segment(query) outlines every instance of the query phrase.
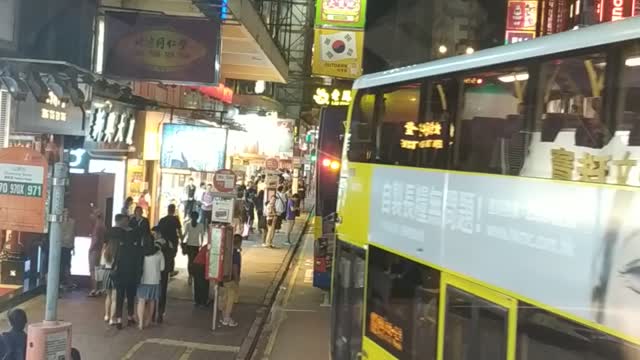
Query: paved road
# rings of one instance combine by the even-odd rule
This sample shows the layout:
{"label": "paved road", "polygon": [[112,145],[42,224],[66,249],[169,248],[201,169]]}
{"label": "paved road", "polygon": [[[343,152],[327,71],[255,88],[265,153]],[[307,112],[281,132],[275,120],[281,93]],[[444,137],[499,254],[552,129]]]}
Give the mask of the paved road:
{"label": "paved road", "polygon": [[[284,244],[284,234],[277,234],[274,242],[277,248],[271,249],[262,248],[259,236],[255,235],[243,243],[243,264],[239,303],[234,312],[234,317],[239,323],[239,327],[233,329],[224,327],[211,332],[212,310],[195,308],[191,300],[191,291],[186,282],[186,256],[179,255],[177,265],[181,270],[179,275],[171,281],[169,289],[169,300],[164,324],[140,331],[136,328],[126,328],[119,331],[103,323],[104,305],[103,299],[87,298],[85,291],[76,291],[64,295],[59,304],[59,318],[73,324],[73,346],[79,349],[84,359],[97,360],[131,359],[140,360],[166,360],[235,359],[246,344],[246,339],[258,315],[267,312],[268,299],[285,270],[284,264],[289,252],[290,248]],[[30,322],[41,321],[44,314],[44,297],[40,296],[22,305],[27,312]],[[302,215],[297,223],[293,234],[300,233],[306,215]],[[0,316],[0,329],[7,329],[6,316]]]}
{"label": "paved road", "polygon": [[313,234],[308,234],[304,237],[301,249],[284,282],[275,304],[272,309],[269,322],[262,333],[258,348],[252,360],[287,360],[294,359],[317,360],[325,360],[330,359],[330,349],[329,345],[330,333],[330,308],[324,305],[326,293],[312,286],[313,262]]}

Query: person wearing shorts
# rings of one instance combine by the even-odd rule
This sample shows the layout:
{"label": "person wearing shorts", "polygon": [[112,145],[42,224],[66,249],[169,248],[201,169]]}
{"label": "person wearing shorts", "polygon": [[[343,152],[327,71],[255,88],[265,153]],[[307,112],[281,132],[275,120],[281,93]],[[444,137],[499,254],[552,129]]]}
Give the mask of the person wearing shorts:
{"label": "person wearing shorts", "polygon": [[94,297],[98,296],[100,292],[98,288],[98,281],[102,281],[102,279],[98,279],[96,270],[99,265],[105,236],[105,227],[102,214],[99,210],[95,210],[92,216],[93,222],[93,227],[91,237],[91,242],[88,254],[88,259],[91,283],[91,290],[89,294],[90,297]]}

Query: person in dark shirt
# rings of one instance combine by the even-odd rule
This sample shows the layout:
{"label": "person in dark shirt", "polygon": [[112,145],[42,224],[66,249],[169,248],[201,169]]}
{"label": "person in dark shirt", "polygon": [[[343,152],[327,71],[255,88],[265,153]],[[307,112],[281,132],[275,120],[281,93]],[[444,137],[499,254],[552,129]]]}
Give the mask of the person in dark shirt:
{"label": "person in dark shirt", "polygon": [[250,232],[253,228],[255,216],[254,210],[256,207],[255,203],[257,195],[257,188],[255,184],[251,183],[249,187],[245,193],[245,208],[248,221],[249,228]]}
{"label": "person in dark shirt", "polygon": [[143,257],[143,248],[142,239],[133,231],[128,226],[128,217],[120,214],[116,216],[116,226],[124,230],[119,235],[119,243],[117,248],[112,271],[112,277],[116,287],[116,299],[115,324],[119,330],[123,328],[122,317],[125,295],[127,300],[128,320],[128,325],[135,325],[136,322],[134,318],[135,300],[138,284],[142,275]]}
{"label": "person in dark shirt", "polygon": [[27,323],[27,317],[25,311],[21,309],[16,309],[9,311],[7,315],[11,328],[10,332],[5,332],[0,335],[0,358],[10,360],[25,360],[26,356],[26,345],[27,335],[24,330]]}
{"label": "person in dark shirt", "polygon": [[177,252],[179,241],[182,237],[182,226],[180,221],[176,214],[176,208],[174,204],[168,205],[168,215],[159,220],[158,227],[159,231],[162,236],[162,238],[166,240],[171,250],[172,255],[168,262],[165,263],[165,267],[171,276],[177,275],[175,268],[175,259]]}
{"label": "person in dark shirt", "polygon": [[164,256],[165,264],[164,270],[161,271],[160,288],[160,294],[157,309],[154,309],[154,313],[152,317],[158,324],[162,324],[165,314],[169,275],[169,270],[166,265],[171,261],[173,261],[174,253],[169,243],[163,237],[158,226],[157,226],[152,229],[152,233],[155,239],[155,243],[160,245],[160,248]]}
{"label": "person in dark shirt", "polygon": [[185,187],[186,200],[184,204],[184,216],[185,218],[189,217],[191,213],[195,210],[196,206],[196,192],[197,188],[194,183],[194,179],[190,178],[187,185]]}
{"label": "person in dark shirt", "polygon": [[143,217],[143,208],[137,205],[134,211],[134,215],[129,222],[129,227],[134,231],[138,232],[138,235],[142,238],[149,238],[151,235],[150,224],[147,218]]}

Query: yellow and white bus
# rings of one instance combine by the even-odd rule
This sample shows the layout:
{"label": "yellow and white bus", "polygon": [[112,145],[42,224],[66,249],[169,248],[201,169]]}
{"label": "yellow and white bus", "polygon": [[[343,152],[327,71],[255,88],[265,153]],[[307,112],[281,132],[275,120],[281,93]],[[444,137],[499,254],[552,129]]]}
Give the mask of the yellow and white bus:
{"label": "yellow and white bus", "polygon": [[632,18],[464,55],[364,76],[354,82],[355,98],[349,113],[340,178],[333,283],[332,354],[334,359],[539,360],[640,360],[640,18]]}

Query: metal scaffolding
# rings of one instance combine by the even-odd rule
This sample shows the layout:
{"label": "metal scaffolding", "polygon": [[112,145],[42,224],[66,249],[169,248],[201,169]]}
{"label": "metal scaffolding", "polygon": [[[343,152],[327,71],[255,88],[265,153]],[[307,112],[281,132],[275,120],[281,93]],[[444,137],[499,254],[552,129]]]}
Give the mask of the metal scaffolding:
{"label": "metal scaffolding", "polygon": [[287,84],[276,84],[275,98],[284,105],[287,116],[295,118],[299,117],[300,113],[304,108],[310,97],[307,93],[309,88],[307,84],[311,79],[311,49],[313,41],[314,0],[251,0],[261,16],[266,26],[289,65],[289,80]]}

